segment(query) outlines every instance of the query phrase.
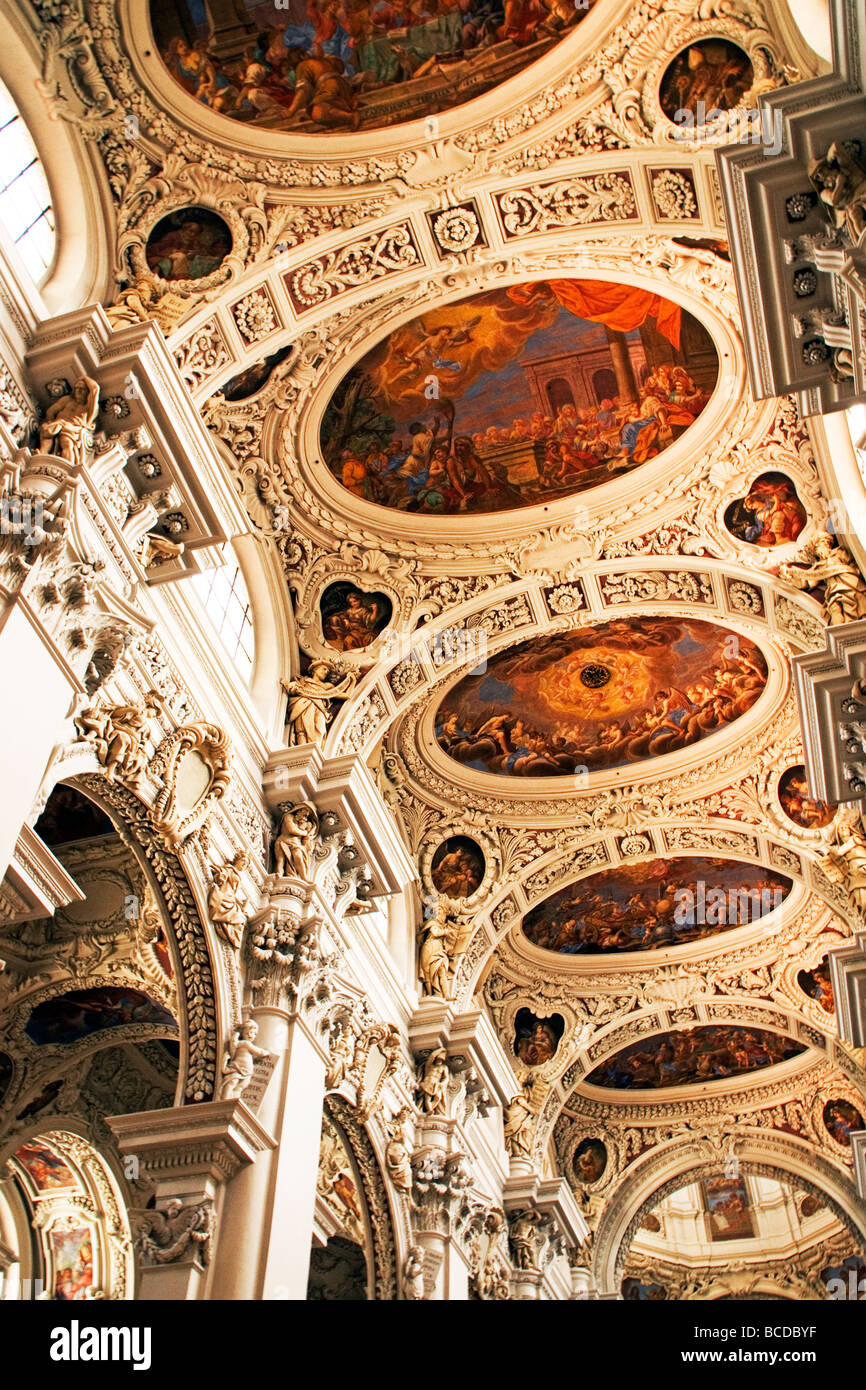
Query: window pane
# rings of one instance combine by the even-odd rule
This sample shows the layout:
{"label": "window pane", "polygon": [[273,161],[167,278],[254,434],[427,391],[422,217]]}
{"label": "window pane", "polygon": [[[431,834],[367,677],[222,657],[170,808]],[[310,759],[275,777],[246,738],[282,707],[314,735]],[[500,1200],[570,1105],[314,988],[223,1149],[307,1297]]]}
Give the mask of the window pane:
{"label": "window pane", "polygon": [[32,138],[7,89],[0,83],[0,223],[15,242],[25,266],[38,285],[42,282],[54,256],[55,244],[54,218],[47,181]]}

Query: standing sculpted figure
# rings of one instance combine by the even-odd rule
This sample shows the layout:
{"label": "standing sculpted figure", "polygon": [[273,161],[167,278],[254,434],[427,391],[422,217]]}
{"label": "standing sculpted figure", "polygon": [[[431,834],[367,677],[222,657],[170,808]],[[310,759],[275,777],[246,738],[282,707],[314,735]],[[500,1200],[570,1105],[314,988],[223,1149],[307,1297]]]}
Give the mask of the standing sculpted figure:
{"label": "standing sculpted figure", "polygon": [[412,1147],[411,1124],[411,1114],[408,1107],[402,1107],[389,1126],[389,1136],[385,1151],[385,1158],[389,1174],[397,1189],[409,1197],[412,1190],[412,1171],[410,1158]]}
{"label": "standing sculpted figure", "polygon": [[287,717],[289,746],[298,746],[309,743],[322,744],[327,733],[329,705],[332,700],[349,698],[357,678],[354,672],[347,673],[340,682],[334,683],[329,679],[333,669],[325,662],[316,662],[311,665],[309,675],[281,682],[289,697]]}
{"label": "standing sculpted figure", "polygon": [[827,624],[833,626],[866,618],[866,586],[857,566],[846,548],[834,542],[829,534],[823,533],[813,541],[811,562],[805,568],[783,562],[779,567],[779,577],[798,589],[808,589],[823,583],[825,587],[824,606]]}
{"label": "standing sculpted figure", "polygon": [[80,466],[85,462],[87,452],[92,443],[92,434],[98,411],[99,388],[97,383],[89,377],[83,376],[76,381],[72,393],[63,395],[49,406],[39,429],[39,446],[43,453],[60,457],[72,464]]}
{"label": "standing sculpted figure", "polygon": [[453,945],[454,929],[447,917],[447,904],[440,897],[437,907],[436,915],[427,922],[419,959],[419,971],[427,995],[437,995],[443,998],[449,998],[450,950]]}
{"label": "standing sculpted figure", "polygon": [[414,1301],[420,1301],[425,1298],[424,1275],[424,1251],[421,1246],[415,1245],[410,1248],[407,1254],[403,1272],[405,1298]]}
{"label": "standing sculpted figure", "polygon": [[224,1069],[220,1093],[220,1100],[240,1098],[249,1085],[253,1078],[256,1060],[270,1058],[274,1054],[255,1045],[258,1028],[256,1021],[251,1019],[242,1023],[236,1044]]}
{"label": "standing sculpted figure", "polygon": [[274,846],[274,872],[279,877],[294,875],[308,880],[312,871],[312,856],[318,832],[318,818],[312,806],[301,804],[284,810]]}
{"label": "standing sculpted figure", "polygon": [[240,850],[231,861],[213,869],[212,885],[208,897],[208,908],[211,919],[236,950],[240,948],[244,928],[246,924],[249,904],[241,888],[241,876],[249,861],[246,851]]}
{"label": "standing sculpted figure", "polygon": [[536,1116],[531,1107],[528,1091],[524,1091],[514,1097],[506,1110],[504,1118],[504,1136],[507,1149],[512,1156],[531,1159]]}
{"label": "standing sculpted figure", "polygon": [[820,867],[831,882],[844,885],[850,900],[861,914],[866,915],[866,838],[858,809],[852,809],[839,815],[833,829],[833,846],[820,862]]}
{"label": "standing sculpted figure", "polygon": [[96,746],[97,757],[104,766],[108,779],[120,778],[134,782],[142,777],[146,769],[145,746],[147,735],[147,717],[159,709],[158,697],[151,691],[142,704],[113,706],[87,709],[73,721],[82,739],[92,739]]}
{"label": "standing sculpted figure", "polygon": [[828,149],[824,158],[813,162],[809,172],[810,179],[821,200],[830,210],[830,214],[837,228],[846,230],[852,243],[856,245],[866,229],[866,169],[852,155],[841,142],[834,142]]}
{"label": "standing sculpted figure", "polygon": [[450,1073],[445,1050],[440,1048],[432,1051],[424,1061],[418,1085],[424,1112],[429,1115],[446,1115],[448,1089],[450,1080]]}

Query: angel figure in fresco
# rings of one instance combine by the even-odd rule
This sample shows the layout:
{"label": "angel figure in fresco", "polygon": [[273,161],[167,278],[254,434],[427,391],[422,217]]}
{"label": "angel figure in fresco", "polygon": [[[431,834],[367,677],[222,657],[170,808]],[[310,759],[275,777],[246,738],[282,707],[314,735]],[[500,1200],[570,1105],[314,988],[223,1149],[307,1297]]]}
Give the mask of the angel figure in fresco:
{"label": "angel figure in fresco", "polygon": [[82,375],[75,383],[72,393],[62,395],[49,406],[39,429],[39,447],[43,453],[60,457],[69,463],[81,467],[86,459],[87,452],[92,446],[92,435],[98,412],[99,386],[93,379]]}
{"label": "angel figure in fresco", "polygon": [[779,577],[801,590],[824,584],[824,606],[827,625],[832,626],[857,621],[866,616],[866,586],[858,568],[847,549],[834,541],[828,533],[822,533],[813,541],[811,562],[805,566],[782,563],[779,568]]}
{"label": "angel figure in fresco", "polygon": [[866,837],[860,817],[859,807],[846,811],[838,817],[833,829],[832,846],[820,862],[820,867],[831,882],[844,885],[850,900],[859,913],[866,915]]}
{"label": "angel figure in fresco", "polygon": [[429,330],[422,320],[418,320],[418,327],[424,335],[419,343],[409,351],[395,349],[395,355],[412,367],[445,370],[455,374],[462,370],[461,364],[445,357],[447,351],[472,341],[472,331],[482,319],[479,314],[465,324],[446,324]]}
{"label": "angel figure in fresco", "polygon": [[242,1023],[235,1046],[224,1068],[220,1094],[220,1100],[240,1098],[251,1082],[253,1078],[256,1061],[272,1057],[272,1053],[255,1045],[258,1028],[257,1021],[250,1019]]}
{"label": "angel figure in fresco", "polygon": [[208,1202],[184,1206],[179,1199],[173,1198],[163,1210],[146,1210],[138,1214],[139,1231],[138,1242],[145,1263],[153,1264],[174,1263],[191,1247],[190,1253],[196,1256],[204,1266],[208,1264],[215,1224],[212,1205]]}
{"label": "angel figure in fresco", "polygon": [[308,676],[300,676],[293,680],[282,680],[281,684],[289,696],[288,709],[288,746],[298,746],[309,743],[322,744],[327,732],[330,701],[348,698],[351,694],[357,678],[356,673],[350,672],[344,675],[341,681],[334,683],[330,680],[332,669],[326,662],[313,662]]}

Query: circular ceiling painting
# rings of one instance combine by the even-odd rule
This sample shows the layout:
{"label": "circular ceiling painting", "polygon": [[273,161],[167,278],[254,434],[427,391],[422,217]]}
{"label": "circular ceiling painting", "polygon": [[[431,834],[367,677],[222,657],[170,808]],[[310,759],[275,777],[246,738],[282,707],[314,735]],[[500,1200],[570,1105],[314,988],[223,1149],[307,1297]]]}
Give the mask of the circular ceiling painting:
{"label": "circular ceiling painting", "polygon": [[236,120],[267,129],[307,133],[379,129],[453,109],[513,77],[550,50],[581,21],[596,0],[400,0],[288,0],[278,7],[255,0],[235,0],[234,4],[209,5],[203,0],[151,0],[150,13],[156,43],[174,79],[199,102]]}
{"label": "circular ceiling painting", "polygon": [[757,865],[711,856],[684,856],[623,865],[586,877],[560,890],[532,909],[523,920],[523,932],[531,942],[545,949],[565,954],[603,954],[627,951],[643,951],[697,941],[731,928],[756,921],[783,903],[793,885],[787,877]]}
{"label": "circular ceiling painting", "polygon": [[753,83],[754,75],[752,63],[743,49],[726,39],[714,38],[694,43],[680,53],[665,71],[660,85],[659,100],[665,115],[679,124],[689,124],[682,119],[686,113],[696,118],[696,124],[700,126],[722,113],[739,105]]}
{"label": "circular ceiling painting", "polygon": [[607,1059],[585,1078],[588,1084],[606,1088],[625,1089],[655,1089],[731,1078],[787,1060],[804,1052],[804,1046],[778,1034],[755,1028],[723,1024],[702,1026],[659,1034],[633,1043]]}
{"label": "circular ceiling painting", "polygon": [[[440,748],[455,760],[480,771],[509,777],[570,776],[619,767],[683,749],[730,725],[749,710],[766,686],[767,665],[758,647],[749,640],[701,619],[654,616],[619,618],[597,626],[539,637],[494,655],[479,673],[465,677],[445,696],[437,712],[435,730]],[[608,675],[603,683],[597,675],[602,668]]]}
{"label": "circular ceiling painting", "polygon": [[597,280],[556,279],[531,282],[482,293],[428,311],[399,328],[362,358],[337,387],[321,426],[321,450],[329,469],[356,497],[396,510],[442,515],[507,511],[578,493],[612,480],[654,457],[686,431],[704,409],[718,376],[718,357],[707,330],[679,306],[650,291]]}

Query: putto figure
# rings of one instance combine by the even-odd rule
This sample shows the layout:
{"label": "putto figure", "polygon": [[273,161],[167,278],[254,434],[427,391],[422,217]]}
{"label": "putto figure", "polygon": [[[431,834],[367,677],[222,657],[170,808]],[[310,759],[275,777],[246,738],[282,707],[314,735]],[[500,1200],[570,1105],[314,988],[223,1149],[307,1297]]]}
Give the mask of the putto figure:
{"label": "putto figure", "polygon": [[220,1091],[220,1100],[237,1099],[241,1097],[253,1079],[256,1061],[273,1057],[272,1053],[255,1045],[258,1028],[256,1021],[251,1019],[244,1022],[239,1030],[238,1039],[225,1066]]}
{"label": "putto figure", "polygon": [[279,877],[296,876],[308,880],[312,871],[312,855],[318,832],[318,818],[312,807],[303,804],[284,810],[274,847],[274,872]]}
{"label": "putto figure", "polygon": [[69,463],[80,467],[85,463],[87,454],[92,447],[92,435],[98,412],[99,386],[95,381],[83,375],[75,383],[72,393],[62,395],[49,406],[39,429],[39,449],[46,454],[61,457]]}

